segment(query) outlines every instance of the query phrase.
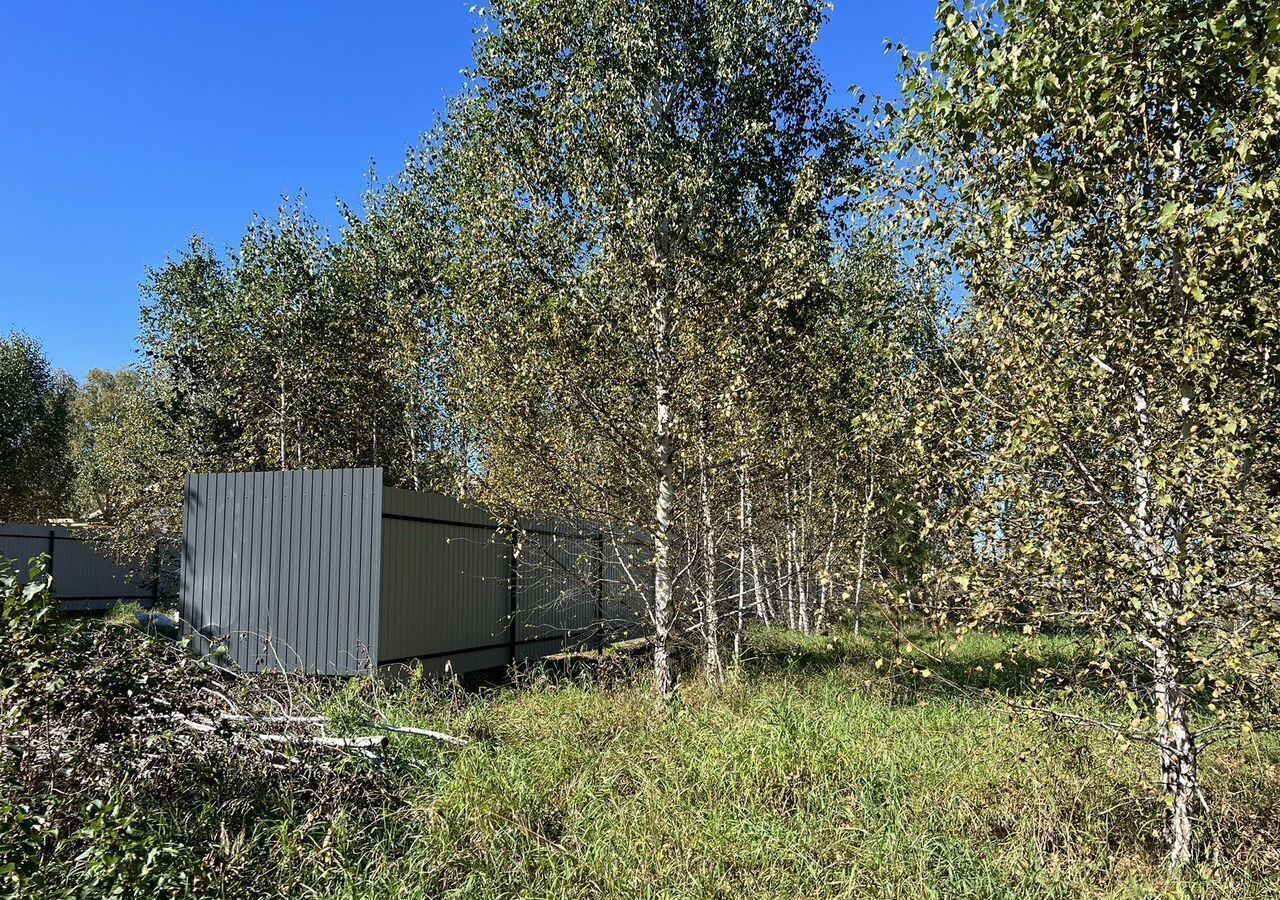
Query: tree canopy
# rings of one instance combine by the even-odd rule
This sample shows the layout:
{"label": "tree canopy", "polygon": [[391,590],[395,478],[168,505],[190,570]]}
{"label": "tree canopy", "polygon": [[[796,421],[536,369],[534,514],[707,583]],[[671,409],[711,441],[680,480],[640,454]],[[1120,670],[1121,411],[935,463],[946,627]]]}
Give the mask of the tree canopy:
{"label": "tree canopy", "polygon": [[36,521],[64,514],[73,475],[69,454],[75,383],[67,375],[52,369],[43,351],[35,341],[24,335],[15,333],[0,339],[0,453],[0,521]]}

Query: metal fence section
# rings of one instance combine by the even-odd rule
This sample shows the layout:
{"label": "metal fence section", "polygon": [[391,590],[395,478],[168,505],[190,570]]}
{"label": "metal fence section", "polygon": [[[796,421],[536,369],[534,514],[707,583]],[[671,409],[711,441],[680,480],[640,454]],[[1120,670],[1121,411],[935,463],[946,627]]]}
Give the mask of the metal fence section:
{"label": "metal fence section", "polygon": [[443,668],[446,659],[455,671],[477,670],[505,664],[509,658],[509,638],[511,545],[498,539],[497,526],[488,515],[443,496],[388,488],[384,489],[380,654],[381,662],[421,659],[433,668]]}
{"label": "metal fence section", "polygon": [[135,572],[115,561],[95,544],[91,533],[66,527],[0,523],[0,556],[14,561],[19,571],[25,574],[29,559],[41,554],[49,556],[49,572],[53,578],[52,592],[64,611],[105,610],[121,600],[152,604],[173,598],[176,586],[164,575],[173,568],[168,565],[170,549],[158,544],[149,561]]}
{"label": "metal fence section", "polygon": [[222,654],[247,671],[273,669],[349,676],[377,665],[418,660],[435,670],[472,671],[603,643],[637,633],[646,598],[623,574],[644,552],[634,537],[624,543],[600,531],[558,523],[522,521],[504,527],[487,512],[439,495],[383,487],[381,469],[193,475],[187,482],[180,616],[205,651]]}
{"label": "metal fence section", "polygon": [[576,529],[567,523],[557,523],[550,527],[533,525],[521,531],[516,618],[518,643],[529,648],[535,656],[548,643],[559,642],[555,649],[597,649],[607,643],[632,637],[639,634],[646,615],[648,594],[634,590],[648,584],[648,567],[643,545],[630,536],[625,540],[598,529]]}
{"label": "metal fence section", "polygon": [[199,650],[226,657],[246,671],[278,670],[351,675],[377,659],[377,624],[382,490],[380,469],[349,470],[189,475],[185,493],[182,577],[179,612],[185,633],[192,635]]}

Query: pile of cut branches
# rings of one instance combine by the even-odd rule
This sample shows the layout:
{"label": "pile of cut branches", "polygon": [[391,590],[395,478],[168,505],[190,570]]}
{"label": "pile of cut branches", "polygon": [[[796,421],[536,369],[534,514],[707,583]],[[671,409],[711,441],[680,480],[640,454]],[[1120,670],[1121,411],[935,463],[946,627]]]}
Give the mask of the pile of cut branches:
{"label": "pile of cut branches", "polygon": [[45,570],[38,560],[24,579],[0,559],[0,585],[6,640],[0,642],[0,894],[27,896],[110,896],[121,884],[140,894],[199,894],[237,888],[246,896],[278,894],[288,877],[272,857],[271,842],[254,839],[285,823],[301,828],[300,843],[332,857],[340,830],[359,830],[400,807],[397,772],[403,762],[387,751],[385,735],[332,735],[308,684],[242,676],[195,659],[184,644],[134,627],[58,617]]}

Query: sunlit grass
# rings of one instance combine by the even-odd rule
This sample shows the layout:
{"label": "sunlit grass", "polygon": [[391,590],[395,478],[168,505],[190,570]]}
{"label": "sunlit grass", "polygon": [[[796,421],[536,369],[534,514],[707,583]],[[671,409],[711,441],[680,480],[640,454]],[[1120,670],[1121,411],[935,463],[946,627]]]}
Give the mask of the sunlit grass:
{"label": "sunlit grass", "polygon": [[[477,696],[425,686],[354,683],[331,704],[335,715],[430,727],[473,738],[462,751],[413,737],[394,737],[395,749],[423,764],[407,789],[411,803],[377,835],[353,835],[336,884],[327,877],[324,891],[339,896],[576,897],[1059,897],[1268,896],[1278,863],[1269,844],[1277,828],[1280,753],[1270,740],[1222,747],[1206,760],[1208,791],[1239,831],[1223,842],[1223,856],[1193,884],[1173,885],[1164,875],[1158,836],[1159,811],[1149,750],[1107,735],[1035,721],[936,679],[886,670],[883,637],[803,636],[771,631],[755,636],[744,668],[720,688],[689,680],[671,711],[655,709],[642,680],[606,688],[580,682],[544,683]],[[986,636],[950,654],[950,676],[989,674],[1007,649],[1007,639]],[[1045,638],[1044,659],[1064,649]],[[1006,689],[1018,683],[1013,679],[979,686]]]}
{"label": "sunlit grass", "polygon": [[[958,644],[920,624],[896,633],[874,622],[868,634],[804,635],[770,629],[752,632],[740,664],[721,686],[687,677],[673,706],[660,708],[651,699],[644,659],[609,658],[603,677],[569,659],[524,674],[512,685],[480,689],[398,674],[348,680],[245,676],[226,688],[240,702],[327,715],[331,734],[368,734],[375,723],[428,728],[468,739],[463,749],[423,737],[392,734],[386,756],[376,762],[341,754],[278,769],[252,755],[248,767],[184,756],[174,761],[168,783],[153,776],[120,793],[60,813],[70,825],[55,835],[0,830],[0,865],[13,835],[66,866],[39,865],[43,886],[85,884],[86,898],[127,871],[183,896],[420,898],[1005,898],[1280,897],[1280,741],[1257,735],[1222,742],[1204,755],[1202,787],[1215,814],[1210,861],[1189,879],[1172,880],[1164,869],[1154,751],[1147,745],[1020,712],[1016,704],[1106,716],[1116,699],[1095,691],[1065,692],[1039,676],[1074,659],[1074,643],[1062,635],[972,634]],[[136,655],[163,638],[97,620],[76,624],[76,637],[100,655],[119,645]],[[137,640],[92,643],[115,632]]]}

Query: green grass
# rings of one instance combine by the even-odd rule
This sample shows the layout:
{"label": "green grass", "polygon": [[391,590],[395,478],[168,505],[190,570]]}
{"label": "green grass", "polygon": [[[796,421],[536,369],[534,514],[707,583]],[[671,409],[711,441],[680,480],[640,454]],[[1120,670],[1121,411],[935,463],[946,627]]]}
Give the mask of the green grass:
{"label": "green grass", "polygon": [[[67,624],[56,657],[28,687],[31,714],[52,714],[64,757],[29,759],[24,767],[0,753],[0,886],[19,885],[19,896],[98,898],[112,885],[118,896],[368,898],[1035,898],[1280,897],[1280,741],[1258,736],[1218,744],[1203,759],[1204,793],[1215,814],[1214,857],[1192,877],[1175,881],[1165,873],[1151,748],[1016,712],[991,694],[1100,715],[1106,697],[1050,692],[1034,675],[1070,659],[1073,644],[1062,636],[971,636],[957,647],[918,625],[896,644],[888,634],[817,636],[765,630],[752,635],[744,665],[721,687],[688,678],[672,708],[657,708],[649,696],[645,662],[611,658],[602,677],[562,674],[574,661],[550,664],[512,686],[474,690],[412,677],[294,680],[265,675],[218,681],[214,695],[204,689],[209,672],[189,665],[182,648],[121,618]],[[369,733],[368,720],[440,730],[470,739],[465,749],[398,734],[379,763],[318,751],[279,769],[216,738],[189,753],[158,735],[112,731],[124,717],[202,698],[221,709],[223,690],[246,710],[324,711],[337,733]]]}
{"label": "green grass", "polygon": [[[720,689],[688,681],[674,710],[656,710],[641,679],[608,687],[548,681],[477,696],[414,684],[354,683],[327,704],[337,718],[425,726],[473,738],[462,751],[410,737],[392,737],[396,749],[421,763],[405,788],[406,804],[373,833],[343,834],[340,821],[329,836],[335,864],[314,887],[321,895],[361,897],[915,897],[1050,898],[1054,897],[1277,896],[1280,751],[1271,740],[1221,746],[1205,763],[1209,798],[1231,827],[1217,860],[1192,882],[1174,883],[1163,874],[1150,752],[1107,735],[1036,722],[923,677],[890,680],[875,664],[884,649],[868,639],[757,635],[751,664]],[[967,641],[949,662],[952,675],[982,676],[1005,647],[999,638]],[[999,688],[1017,689],[1018,674],[1004,670]],[[1064,651],[1046,639],[1043,657]]]}
{"label": "green grass", "polygon": [[119,601],[114,604],[102,614],[102,622],[107,625],[128,626],[138,627],[139,623],[138,616],[150,613],[166,616],[174,621],[178,620],[178,612],[175,608],[149,607],[135,601]]}
{"label": "green grass", "polygon": [[137,624],[137,615],[145,610],[140,603],[132,601],[121,601],[111,606],[103,615],[103,622],[109,625],[126,626],[133,626]]}

